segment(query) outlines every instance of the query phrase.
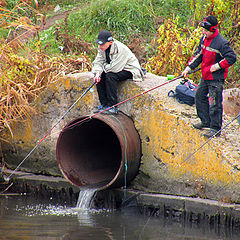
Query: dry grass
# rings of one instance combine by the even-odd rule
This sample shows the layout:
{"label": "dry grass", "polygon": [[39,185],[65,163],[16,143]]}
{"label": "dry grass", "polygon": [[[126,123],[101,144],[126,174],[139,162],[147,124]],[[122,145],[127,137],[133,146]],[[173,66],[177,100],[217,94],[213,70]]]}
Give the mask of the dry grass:
{"label": "dry grass", "polygon": [[[72,72],[91,70],[91,64],[87,56],[81,56],[77,58],[51,58],[42,52],[38,38],[38,34],[43,24],[44,18],[35,8],[29,5],[31,1],[20,1],[14,8],[10,10],[0,7],[0,29],[8,30],[8,34],[6,38],[0,37],[0,132],[7,127],[12,134],[11,128],[12,123],[29,118],[36,113],[36,109],[34,103],[39,94],[51,83],[57,80],[58,76]],[[37,1],[34,1],[37,8]]]}

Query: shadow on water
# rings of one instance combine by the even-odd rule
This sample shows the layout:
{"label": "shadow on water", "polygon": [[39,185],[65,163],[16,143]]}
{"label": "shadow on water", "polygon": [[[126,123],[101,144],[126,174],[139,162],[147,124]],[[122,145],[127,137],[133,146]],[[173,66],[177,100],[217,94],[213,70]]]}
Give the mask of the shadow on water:
{"label": "shadow on water", "polygon": [[153,216],[153,212],[149,212],[145,214],[141,214],[142,211],[136,205],[136,198],[128,201],[118,211],[87,209],[78,209],[74,207],[59,205],[51,200],[42,202],[38,199],[32,199],[28,196],[12,196],[6,197],[0,196],[0,239],[16,239],[20,240],[24,239],[41,239],[77,240],[81,239],[102,240],[149,240],[157,240],[161,239],[168,240],[200,240],[209,239],[213,240],[228,239],[240,239],[239,231],[230,231],[224,228],[224,226],[219,229],[215,229],[210,226],[205,226],[194,223],[187,223],[182,220],[178,220],[162,216],[157,217]]}

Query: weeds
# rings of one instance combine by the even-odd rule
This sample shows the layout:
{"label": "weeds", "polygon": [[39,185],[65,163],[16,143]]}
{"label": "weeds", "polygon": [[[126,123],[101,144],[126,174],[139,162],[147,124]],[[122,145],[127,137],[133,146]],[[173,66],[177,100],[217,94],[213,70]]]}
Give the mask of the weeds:
{"label": "weeds", "polygon": [[[181,15],[184,11],[184,17],[180,18],[181,24],[186,21],[190,13],[188,10],[188,4],[182,0],[171,1],[137,0],[128,1],[126,0],[92,0],[87,2],[90,4],[85,4],[84,7],[77,12],[70,14],[68,18],[68,27],[69,35],[75,34],[74,35],[84,41],[94,43],[95,40],[100,30],[106,29],[111,31],[115,38],[127,44],[131,42],[132,45],[132,40],[137,38],[144,39],[144,43],[146,44],[150,42],[154,35],[156,35],[156,31],[159,27],[159,24],[163,22],[164,18],[176,12]],[[43,45],[47,42],[49,43],[49,49],[55,53],[60,52],[59,48],[54,46],[54,29],[47,31],[47,37],[44,38]],[[44,36],[46,32],[42,32],[42,36]]]}
{"label": "weeds", "polygon": [[79,55],[83,54],[86,55],[91,56],[96,53],[95,52],[95,48],[96,49],[92,43],[89,43],[83,40],[82,37],[76,37],[74,33],[70,34],[69,35],[68,24],[68,13],[64,19],[64,24],[57,24],[55,32],[54,31],[56,41],[59,45],[59,47],[64,54],[68,54],[72,55],[74,54]]}
{"label": "weeds", "polygon": [[[15,122],[21,120],[21,121],[31,117],[31,115],[37,113],[34,103],[35,100],[48,85],[57,80],[56,77],[62,74],[66,74],[72,71],[85,71],[91,69],[91,65],[87,56],[83,55],[79,55],[78,58],[65,58],[67,59],[49,57],[42,52],[41,45],[38,39],[39,30],[41,26],[43,19],[42,15],[25,1],[21,1],[11,10],[1,8],[0,16],[2,20],[0,27],[8,31],[7,38],[0,38],[0,100],[0,131],[6,128],[13,134],[11,130],[11,125]],[[24,14],[28,15],[31,11],[31,16],[24,16]]]}
{"label": "weeds", "polygon": [[157,45],[157,51],[156,55],[148,59],[148,61],[146,65],[146,69],[151,72],[158,75],[164,76],[168,74],[173,74],[180,75],[186,65],[188,61],[194,53],[198,45],[201,32],[201,29],[197,29],[191,33],[190,38],[187,28],[180,28],[178,25],[178,18],[165,20],[163,24],[159,27],[158,32],[158,37],[156,41],[155,45]]}

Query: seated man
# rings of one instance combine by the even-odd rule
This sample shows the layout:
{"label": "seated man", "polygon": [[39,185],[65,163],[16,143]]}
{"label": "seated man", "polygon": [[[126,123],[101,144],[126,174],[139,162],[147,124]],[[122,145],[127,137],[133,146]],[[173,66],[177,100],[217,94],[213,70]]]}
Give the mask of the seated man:
{"label": "seated man", "polygon": [[[135,56],[129,48],[125,45],[117,40],[113,39],[112,35],[108,30],[104,30],[99,33],[97,40],[95,42],[99,45],[98,49],[98,53],[93,63],[93,67],[92,71],[95,76],[94,80],[97,84],[97,90],[99,98],[101,104],[98,108],[98,112],[108,108],[117,104],[118,103],[117,94],[117,82],[122,81],[129,79],[133,79],[135,81],[143,81],[143,73],[140,66],[139,62]],[[110,114],[118,114],[118,107],[113,107],[103,112],[103,113]]]}

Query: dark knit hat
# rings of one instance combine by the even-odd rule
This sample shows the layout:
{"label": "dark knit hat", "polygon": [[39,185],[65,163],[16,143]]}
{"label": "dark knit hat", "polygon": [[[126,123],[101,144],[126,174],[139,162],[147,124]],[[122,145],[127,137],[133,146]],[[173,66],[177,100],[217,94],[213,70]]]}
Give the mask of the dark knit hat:
{"label": "dark knit hat", "polygon": [[113,39],[112,35],[109,31],[105,30],[102,30],[99,34],[97,40],[94,42],[100,45],[102,45],[106,43],[106,42],[113,41]]}
{"label": "dark knit hat", "polygon": [[201,23],[201,27],[202,27],[209,31],[214,32],[217,30],[218,22],[218,20],[213,16],[209,16]]}

